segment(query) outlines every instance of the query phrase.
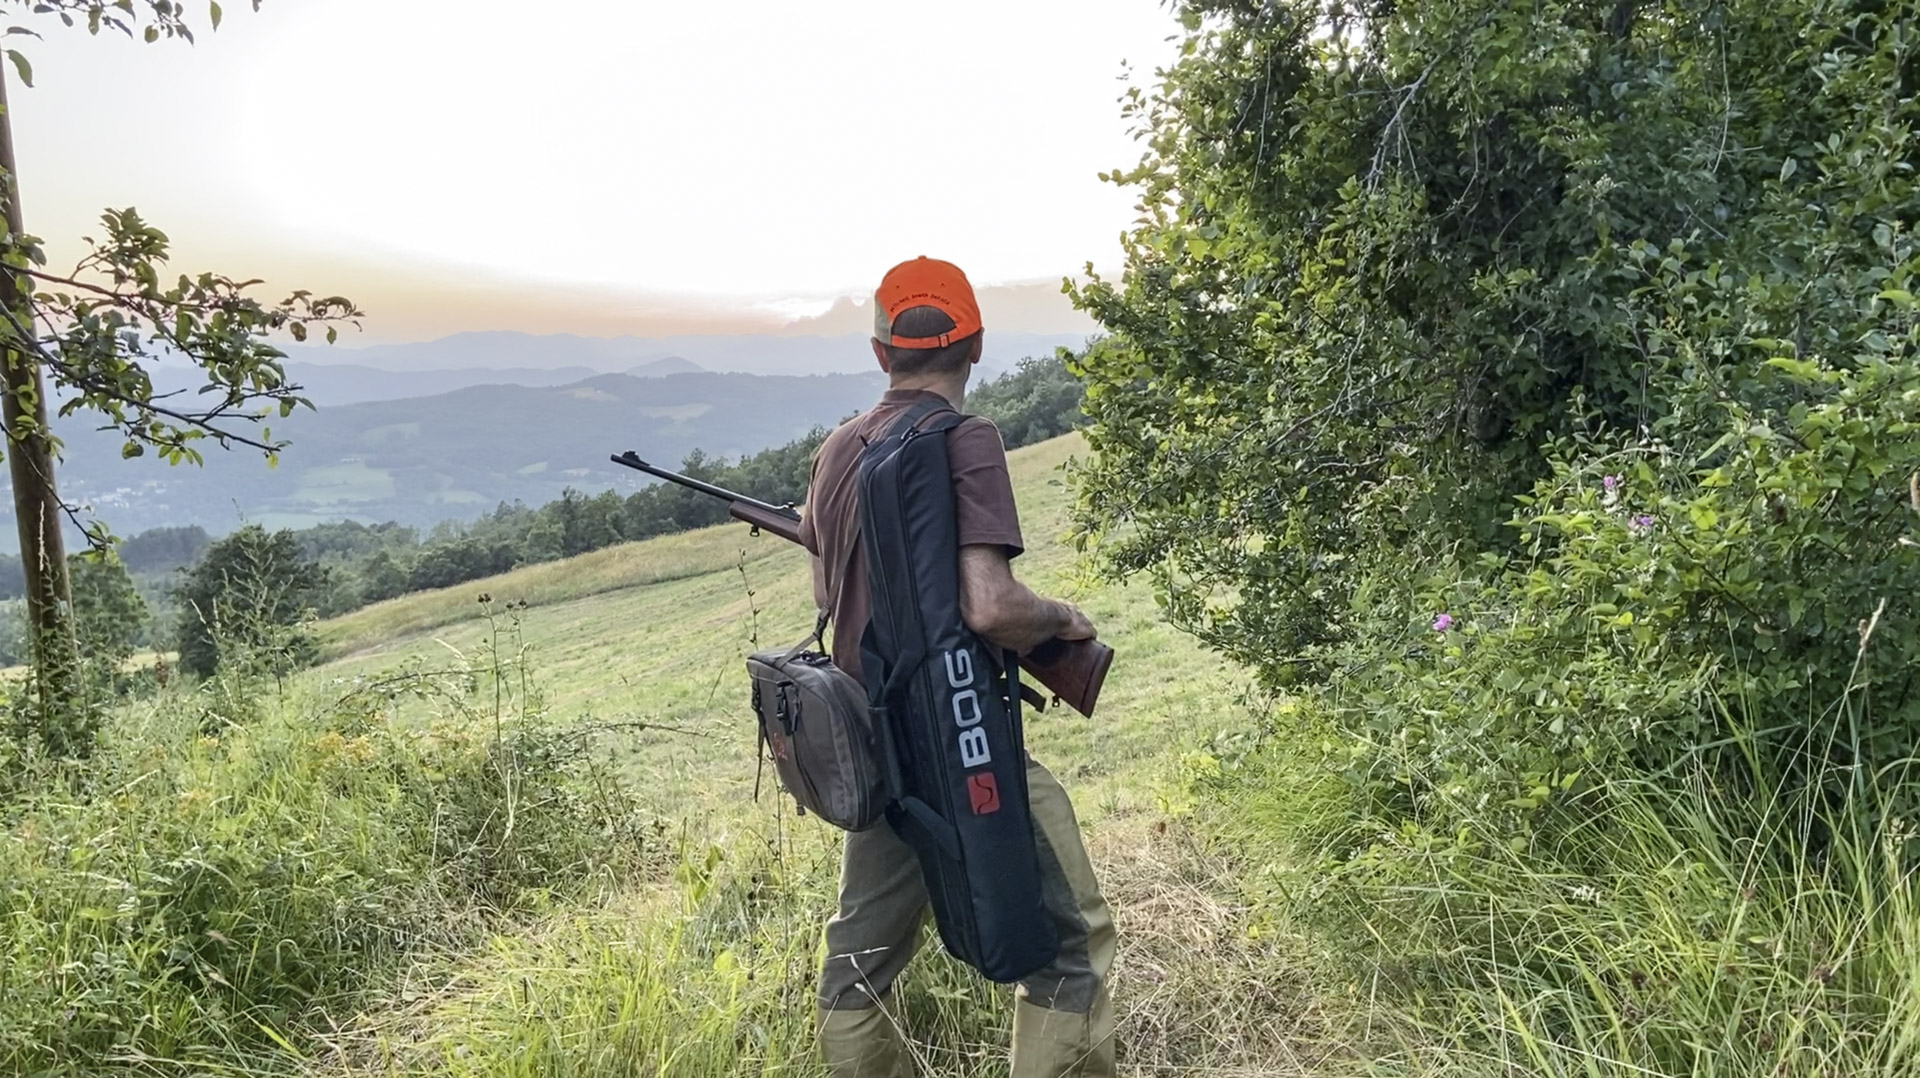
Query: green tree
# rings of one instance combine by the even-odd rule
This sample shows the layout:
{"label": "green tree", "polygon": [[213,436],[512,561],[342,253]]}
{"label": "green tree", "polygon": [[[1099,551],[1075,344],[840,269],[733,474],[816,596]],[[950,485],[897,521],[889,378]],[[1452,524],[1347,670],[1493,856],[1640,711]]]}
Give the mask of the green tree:
{"label": "green tree", "polygon": [[439,541],[428,545],[415,561],[409,573],[408,583],[410,592],[448,587],[510,570],[518,560],[514,548],[507,543],[476,538],[459,538]]}
{"label": "green tree", "polygon": [[[0,196],[5,200],[6,227],[0,253],[0,346],[4,346],[4,385],[0,392],[18,527],[42,724],[56,724],[74,699],[72,679],[77,649],[63,531],[69,519],[85,528],[94,546],[107,543],[104,524],[85,520],[59,497],[54,475],[59,445],[51,430],[49,379],[62,400],[59,415],[89,412],[123,435],[128,458],[152,451],[173,464],[201,461],[198,444],[209,437],[222,447],[246,446],[272,457],[284,445],[262,421],[308,403],[288,381],[272,336],[282,332],[303,341],[312,325],[322,325],[330,342],[337,332],[333,323],[358,316],[351,301],[297,290],[278,302],[261,302],[248,291],[259,282],[212,273],[168,276],[169,238],[130,208],[106,211],[99,237],[87,239],[88,252],[69,271],[50,270],[39,240],[27,232],[21,211],[4,74],[0,76]],[[54,23],[143,39],[194,40],[184,4],[170,0],[3,0],[0,13],[11,17],[9,41],[32,35]],[[162,352],[187,358],[205,373],[208,383],[195,401],[157,398],[145,363]],[[23,52],[6,50],[19,81],[30,87],[33,69]],[[210,2],[208,20],[217,28],[222,8]]]}
{"label": "green tree", "polygon": [[[1750,728],[1783,731],[1784,748],[1891,765],[1920,749],[1920,551],[1898,542],[1920,449],[1915,282],[1920,256],[1914,4],[1793,2],[1352,4],[1194,0],[1183,54],[1156,90],[1135,89],[1126,105],[1149,147],[1140,165],[1110,177],[1141,190],[1145,221],[1126,238],[1127,274],[1078,291],[1113,339],[1086,358],[1094,456],[1086,473],[1084,516],[1119,570],[1155,572],[1178,619],[1276,684],[1327,684],[1372,752],[1402,744],[1422,763],[1369,770],[1406,778],[1398,793],[1433,812],[1433,788],[1485,794],[1523,814],[1543,782],[1625,756],[1647,763],[1722,737],[1694,671],[1710,671]],[[1484,652],[1438,647],[1432,623],[1464,606],[1454,648],[1488,633]],[[1589,697],[1603,669],[1625,689],[1604,707]],[[1873,701],[1837,739],[1824,717]]]}
{"label": "green tree", "polygon": [[406,591],[408,583],[407,572],[387,550],[380,550],[373,554],[361,569],[359,598],[362,604],[369,604],[396,597]]}
{"label": "green tree", "polygon": [[68,561],[81,656],[110,672],[116,672],[144,640],[150,612],[121,557],[112,550],[73,554]]}
{"label": "green tree", "polygon": [[149,529],[124,539],[119,545],[119,554],[129,571],[137,573],[166,573],[186,568],[198,560],[212,542],[211,536],[199,524]]}
{"label": "green tree", "polygon": [[1062,435],[1076,428],[1084,419],[1083,405],[1085,389],[1068,358],[1064,356],[1022,358],[1016,368],[968,392],[965,409],[992,419],[1009,449],[1032,444]]}
{"label": "green tree", "polygon": [[328,583],[328,573],[305,555],[292,531],[269,532],[258,525],[249,525],[215,542],[178,588],[180,667],[204,678],[238,658],[280,674],[312,659],[317,649],[301,624],[321,602]]}

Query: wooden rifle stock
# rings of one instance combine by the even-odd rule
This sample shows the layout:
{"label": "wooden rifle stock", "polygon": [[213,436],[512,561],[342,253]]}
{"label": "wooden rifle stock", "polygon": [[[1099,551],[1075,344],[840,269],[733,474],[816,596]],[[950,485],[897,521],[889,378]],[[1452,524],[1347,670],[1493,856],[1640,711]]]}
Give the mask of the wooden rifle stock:
{"label": "wooden rifle stock", "polygon": [[[1095,640],[1069,641],[1054,638],[1019,656],[1019,666],[1058,700],[1083,715],[1091,718],[1114,654],[1112,647]],[[728,501],[728,512],[735,519],[799,545],[799,514],[789,507],[775,506],[647,464],[630,452],[610,457],[613,461]]]}
{"label": "wooden rifle stock", "polygon": [[768,532],[795,544],[801,544],[797,519],[791,519],[777,512],[769,512],[758,506],[736,501],[729,504],[729,515],[753,526],[757,530]]}
{"label": "wooden rifle stock", "polygon": [[1064,640],[1056,638],[1039,645],[1019,657],[1019,664],[1024,671],[1050,691],[1056,698],[1084,716],[1091,717],[1115,653],[1111,647],[1096,640]]}

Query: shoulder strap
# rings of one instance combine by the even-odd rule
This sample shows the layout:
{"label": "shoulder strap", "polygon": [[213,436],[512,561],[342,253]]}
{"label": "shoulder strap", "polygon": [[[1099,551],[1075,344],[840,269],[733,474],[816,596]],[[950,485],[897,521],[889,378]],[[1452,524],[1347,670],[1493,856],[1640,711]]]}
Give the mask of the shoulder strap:
{"label": "shoulder strap", "polygon": [[[827,582],[828,606],[818,612],[812,641],[826,649],[824,634],[831,617],[831,612],[838,604],[847,574],[851,572],[854,548],[858,533],[858,513],[848,512],[842,526],[843,552],[837,573],[829,565]],[[808,641],[803,641],[801,647],[805,646]]]}
{"label": "shoulder strap", "polygon": [[[847,575],[851,572],[854,552],[859,533],[859,517],[856,509],[845,514],[841,529],[842,553],[837,569],[832,565],[827,565],[827,607],[818,611],[813,635],[796,646],[787,658],[793,658],[810,643],[817,643],[822,649],[826,649],[825,631],[831,619],[831,612],[838,604]],[[950,409],[950,405],[943,401],[919,402],[889,426],[887,436],[891,437],[897,431],[913,426],[926,417],[942,409]]]}
{"label": "shoulder strap", "polygon": [[[791,659],[813,642],[826,649],[825,632],[831,618],[831,611],[838,603],[847,573],[851,572],[853,555],[859,532],[859,518],[856,510],[847,514],[842,526],[843,553],[837,574],[830,566],[828,570],[828,607],[818,612],[813,635],[796,646],[785,658]],[[949,402],[941,399],[917,402],[889,425],[885,438],[892,438],[913,430],[922,433],[947,430],[965,419]],[[920,432],[921,423],[943,412],[950,415]]]}
{"label": "shoulder strap", "polygon": [[[901,435],[910,430],[922,433],[933,430],[945,430],[965,419],[950,403],[943,399],[916,402],[889,426],[886,437],[891,438]],[[922,431],[921,426],[927,419],[942,413],[951,413],[953,420],[935,424]]]}
{"label": "shoulder strap", "polygon": [[[887,437],[902,436],[912,430],[916,435],[950,431],[970,418],[944,400],[919,402],[890,427]],[[1032,687],[1017,678],[1017,657],[1011,652],[1001,653],[990,651],[999,662],[1003,675],[1008,677],[1022,699],[1037,711],[1045,711],[1048,702]],[[941,417],[930,423],[925,422],[936,416]]]}

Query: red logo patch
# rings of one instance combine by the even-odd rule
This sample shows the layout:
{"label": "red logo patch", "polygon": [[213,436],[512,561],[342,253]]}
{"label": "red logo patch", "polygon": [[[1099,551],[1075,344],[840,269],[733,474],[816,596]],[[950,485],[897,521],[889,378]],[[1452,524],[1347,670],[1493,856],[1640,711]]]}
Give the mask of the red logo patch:
{"label": "red logo patch", "polygon": [[996,778],[993,773],[987,772],[969,776],[968,787],[973,814],[977,816],[995,813],[1001,809],[1001,801]]}
{"label": "red logo patch", "polygon": [[776,760],[785,761],[790,759],[790,750],[786,738],[778,731],[772,731],[769,738],[771,747]]}

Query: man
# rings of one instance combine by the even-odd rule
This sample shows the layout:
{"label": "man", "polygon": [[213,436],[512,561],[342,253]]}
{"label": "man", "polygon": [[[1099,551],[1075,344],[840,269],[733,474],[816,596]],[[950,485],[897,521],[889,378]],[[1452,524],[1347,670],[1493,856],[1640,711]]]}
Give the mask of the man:
{"label": "man", "polygon": [[[922,257],[889,270],[875,295],[874,353],[891,386],[876,406],[832,432],[817,453],[799,532],[813,559],[816,601],[834,619],[830,650],[835,663],[857,678],[861,675],[860,639],[871,615],[867,568],[857,529],[858,461],[862,448],[915,403],[941,398],[960,411],[971,370],[981,359],[983,326],[971,285],[957,266]],[[1056,961],[1018,984],[1014,1019],[1012,1073],[1017,1078],[1113,1075],[1113,1023],[1106,979],[1116,946],[1113,923],[1094,876],[1068,796],[1053,775],[1029,757],[1028,785],[1043,879],[1043,902],[1063,944]],[[846,837],[838,913],[828,922],[819,997],[822,1051],[835,1078],[902,1078],[916,1073],[889,990],[918,947],[930,904],[914,854],[889,826],[884,825]],[[1072,604],[1039,597],[1012,576],[1010,561],[1023,547],[1003,444],[992,422],[973,416],[947,433],[956,511],[962,617],[970,629],[994,645],[1023,652],[1051,638],[1092,639],[1095,627]]]}

